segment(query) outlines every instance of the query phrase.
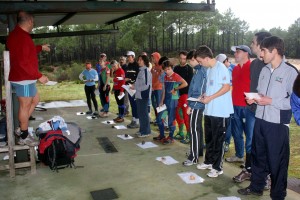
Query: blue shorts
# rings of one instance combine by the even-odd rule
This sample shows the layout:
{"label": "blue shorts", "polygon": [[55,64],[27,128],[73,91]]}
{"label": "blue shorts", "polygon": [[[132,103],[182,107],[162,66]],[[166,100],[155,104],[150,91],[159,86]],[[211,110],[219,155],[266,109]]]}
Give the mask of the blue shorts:
{"label": "blue shorts", "polygon": [[16,93],[17,97],[33,97],[35,96],[37,92],[36,84],[35,82],[30,84],[24,85],[23,85],[15,83],[11,83]]}

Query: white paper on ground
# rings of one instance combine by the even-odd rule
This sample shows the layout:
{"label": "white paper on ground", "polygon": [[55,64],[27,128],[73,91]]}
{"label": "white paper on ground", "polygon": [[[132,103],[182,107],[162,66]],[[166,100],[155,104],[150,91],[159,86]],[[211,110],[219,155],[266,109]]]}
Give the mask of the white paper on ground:
{"label": "white paper on ground", "polygon": [[124,91],[121,96],[120,94],[118,97],[119,100],[121,100],[125,95]]}
{"label": "white paper on ground", "polygon": [[113,127],[117,129],[119,130],[122,129],[127,129],[127,127],[123,125],[117,125]]}
{"label": "white paper on ground", "polygon": [[199,99],[197,98],[190,97],[186,100],[191,101],[195,101],[199,102]]}
{"label": "white paper on ground", "polygon": [[91,120],[95,119],[99,119],[97,117],[93,116],[87,116],[86,118]]}
{"label": "white paper on ground", "polygon": [[245,96],[249,98],[250,99],[260,99],[261,98],[259,94],[257,93],[248,93],[244,92]]}
{"label": "white paper on ground", "polygon": [[49,82],[45,83],[45,85],[50,86],[56,85],[58,83],[55,81],[47,81]]}
{"label": "white paper on ground", "polygon": [[121,134],[123,135],[118,135],[116,136],[124,140],[134,139],[132,138],[135,138],[129,135],[126,137],[125,138],[125,134]]}
{"label": "white paper on ground", "polygon": [[131,97],[136,93],[136,90],[134,90],[130,89],[130,86],[132,85],[122,85],[122,86],[128,93]]}
{"label": "white paper on ground", "polygon": [[84,112],[77,112],[76,115],[86,115],[86,113]]}
{"label": "white paper on ground", "polygon": [[163,104],[163,105],[156,108],[157,112],[158,113],[163,111],[167,109],[165,104]]}
{"label": "white paper on ground", "polygon": [[217,200],[242,200],[238,197],[234,196],[231,196],[227,197],[218,197]]}
{"label": "white paper on ground", "polygon": [[190,184],[195,184],[204,182],[204,179],[199,176],[196,174],[192,172],[184,172],[182,173],[177,173],[177,174],[185,183]]}
{"label": "white paper on ground", "polygon": [[156,160],[161,162],[165,164],[166,165],[170,165],[179,163],[179,162],[170,156],[164,156],[160,157],[157,157]]}
{"label": "white paper on ground", "polygon": [[106,120],[101,122],[104,124],[108,124],[109,125],[114,124],[116,123],[112,120]]}
{"label": "white paper on ground", "polygon": [[159,146],[151,142],[145,142],[144,144],[140,143],[136,144],[143,149],[152,148],[157,147]]}

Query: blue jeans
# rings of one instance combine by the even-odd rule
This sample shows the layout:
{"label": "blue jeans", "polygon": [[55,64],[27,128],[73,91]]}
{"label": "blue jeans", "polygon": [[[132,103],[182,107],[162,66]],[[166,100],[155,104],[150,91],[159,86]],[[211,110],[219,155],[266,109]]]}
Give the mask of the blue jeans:
{"label": "blue jeans", "polygon": [[230,114],[228,128],[227,126],[225,137],[225,142],[226,144],[230,144],[232,133],[232,128],[233,114]]}
{"label": "blue jeans", "polygon": [[244,157],[244,139],[243,132],[245,132],[246,140],[245,145],[246,153],[251,153],[251,149],[253,133],[254,129],[255,117],[255,113],[251,111],[246,107],[240,106],[234,106],[234,111],[232,123],[232,135],[234,139],[236,155],[237,157],[242,158]]}
{"label": "blue jeans", "polygon": [[139,119],[137,110],[136,99],[135,101],[134,96],[132,97],[128,94],[129,99],[131,107],[132,115],[133,118],[138,119]]}
{"label": "blue jeans", "polygon": [[[169,133],[169,137],[173,138],[174,132],[176,128],[175,124],[174,126],[175,117],[175,113],[178,102],[178,100],[171,100],[173,99],[167,100],[165,98],[165,103],[167,108],[168,116],[168,121]],[[164,135],[164,124],[161,119],[160,121],[159,119],[158,124],[160,132],[160,136],[163,137]],[[162,118],[161,117],[163,113],[164,112],[160,112],[159,114],[158,112],[158,118]]]}
{"label": "blue jeans", "polygon": [[157,106],[158,107],[161,100],[162,94],[162,90],[153,90],[151,96],[151,100],[152,106],[154,110],[156,118],[156,122],[157,124],[159,120],[160,120],[162,119],[158,119],[158,114],[156,110]]}
{"label": "blue jeans", "polygon": [[139,131],[142,135],[146,135],[151,134],[150,123],[150,121],[147,106],[148,108],[148,105],[149,99],[136,99],[137,109],[138,114],[139,112],[139,119],[140,127]]}

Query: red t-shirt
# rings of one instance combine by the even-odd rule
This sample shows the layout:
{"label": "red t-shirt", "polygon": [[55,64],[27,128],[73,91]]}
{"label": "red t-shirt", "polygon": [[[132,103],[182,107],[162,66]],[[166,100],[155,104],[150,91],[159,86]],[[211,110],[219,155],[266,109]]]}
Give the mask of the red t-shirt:
{"label": "red t-shirt", "polygon": [[120,90],[122,93],[124,90],[125,89],[121,86],[125,84],[125,73],[124,71],[121,67],[119,68],[114,72],[113,77],[114,75],[113,82],[114,84],[113,89],[116,90]]}
{"label": "red t-shirt", "polygon": [[232,74],[232,95],[233,105],[236,106],[244,106],[248,105],[246,103],[244,92],[250,92],[250,67],[251,61],[249,60],[241,67],[238,63],[238,65],[234,67]]}
{"label": "red t-shirt", "polygon": [[39,71],[38,66],[38,59],[37,54],[42,50],[42,46],[40,45],[35,46],[33,41],[29,33],[25,31],[17,25],[13,31],[9,35],[7,41],[7,45],[10,55],[10,66],[9,81],[38,80],[42,75]]}
{"label": "red t-shirt", "polygon": [[152,89],[155,90],[162,90],[162,82],[160,81],[160,77],[164,71],[162,70],[162,66],[158,65],[154,65],[156,66],[153,66],[151,70],[152,76]]}

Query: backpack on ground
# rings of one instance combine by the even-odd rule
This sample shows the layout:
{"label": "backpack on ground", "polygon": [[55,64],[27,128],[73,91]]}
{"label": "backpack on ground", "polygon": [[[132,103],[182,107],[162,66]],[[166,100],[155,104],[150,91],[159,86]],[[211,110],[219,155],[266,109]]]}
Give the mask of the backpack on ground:
{"label": "backpack on ground", "polygon": [[[57,170],[67,167],[72,167],[76,168],[74,162],[74,158],[77,156],[76,153],[80,148],[79,144],[81,139],[81,130],[76,123],[66,123],[67,129],[61,130],[58,127],[57,130],[46,130],[48,131],[37,130],[38,137],[40,138],[40,143],[38,149],[38,157],[44,164],[49,166],[51,170],[59,171]],[[56,127],[51,125],[51,119],[49,122],[51,127]]]}

